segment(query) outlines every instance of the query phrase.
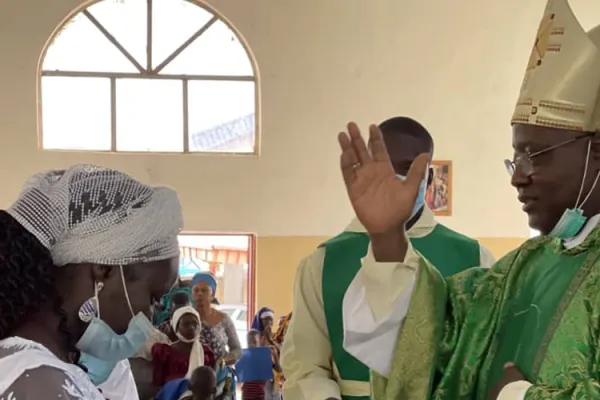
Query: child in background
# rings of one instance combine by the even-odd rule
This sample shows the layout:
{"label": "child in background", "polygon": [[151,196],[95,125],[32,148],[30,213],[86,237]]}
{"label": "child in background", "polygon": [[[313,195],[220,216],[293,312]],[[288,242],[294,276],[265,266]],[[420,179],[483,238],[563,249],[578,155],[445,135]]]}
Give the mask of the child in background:
{"label": "child in background", "polygon": [[211,367],[205,366],[201,366],[191,371],[190,378],[182,378],[171,380],[164,385],[159,393],[155,398],[157,400],[214,400],[217,390],[217,381],[215,372]]}
{"label": "child in background", "polygon": [[193,372],[189,382],[189,388],[192,394],[192,395],[183,399],[184,400],[213,400],[216,393],[217,387],[216,376],[214,371],[211,367],[203,366],[198,368]]}
{"label": "child in background", "polygon": [[[261,381],[259,382],[244,382],[242,385],[242,400],[265,400],[265,391],[266,381]],[[261,335],[259,331],[254,329],[250,329],[247,334],[247,348],[253,348],[260,347]]]}
{"label": "child in background", "polygon": [[[266,392],[267,381],[258,381],[256,382],[244,382],[242,386],[242,400],[269,400],[273,398],[271,394]],[[261,332],[255,329],[248,330],[247,339],[247,347],[252,348],[261,347]],[[276,349],[272,349],[273,370],[277,371],[281,371],[281,368],[279,364],[278,355]]]}

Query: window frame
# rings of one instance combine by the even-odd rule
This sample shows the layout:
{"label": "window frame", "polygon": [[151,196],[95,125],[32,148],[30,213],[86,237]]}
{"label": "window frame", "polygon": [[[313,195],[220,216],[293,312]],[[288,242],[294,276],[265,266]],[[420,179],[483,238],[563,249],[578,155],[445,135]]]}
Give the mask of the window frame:
{"label": "window frame", "polygon": [[[261,132],[261,89],[259,69],[254,55],[247,41],[237,28],[221,13],[212,6],[198,0],[181,0],[203,9],[214,16],[185,41],[156,67],[152,70],[152,37],[153,27],[152,8],[153,0],[146,0],[147,8],[146,45],[146,66],[142,66],[102,25],[87,9],[98,3],[112,0],[94,0],[80,5],[68,14],[55,29],[47,40],[40,55],[37,71],[37,128],[38,150],[52,152],[77,152],[111,154],[161,154],[176,155],[185,154],[219,156],[235,156],[256,157],[260,156]],[[110,150],[62,149],[46,149],[43,145],[43,130],[42,77],[63,77],[106,78],[110,79],[111,107],[111,146]],[[117,150],[116,83],[118,79],[158,79],[179,80],[182,84],[183,108],[183,151],[167,151]],[[254,82],[254,143],[252,152],[218,151],[190,151],[188,88],[190,81]],[[63,29],[80,13],[86,16],[115,47],[138,69],[138,73],[87,72],[83,71],[46,71],[42,69],[48,51]],[[163,69],[216,22],[221,21],[234,33],[245,52],[252,68],[253,76],[213,75],[159,74]]]}

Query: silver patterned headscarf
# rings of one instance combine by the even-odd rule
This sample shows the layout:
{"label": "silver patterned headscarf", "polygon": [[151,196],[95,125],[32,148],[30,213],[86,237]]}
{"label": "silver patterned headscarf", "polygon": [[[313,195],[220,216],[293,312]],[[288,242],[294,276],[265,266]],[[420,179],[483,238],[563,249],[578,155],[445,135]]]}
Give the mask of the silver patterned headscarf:
{"label": "silver patterned headscarf", "polygon": [[27,181],[18,199],[7,211],[14,218],[41,242],[50,252],[55,265],[62,266],[67,264],[90,263],[109,265],[124,265],[168,259],[179,255],[177,236],[183,225],[181,206],[176,192],[169,188],[148,186],[119,171],[94,165],[78,164],[64,170],[55,170],[35,175]]}

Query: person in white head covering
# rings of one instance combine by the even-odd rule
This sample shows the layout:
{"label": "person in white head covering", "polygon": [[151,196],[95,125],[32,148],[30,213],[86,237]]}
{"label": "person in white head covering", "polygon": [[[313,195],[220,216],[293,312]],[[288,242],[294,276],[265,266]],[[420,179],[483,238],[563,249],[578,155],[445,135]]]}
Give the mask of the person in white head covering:
{"label": "person in white head covering", "polygon": [[163,386],[166,382],[181,378],[190,378],[193,371],[200,366],[206,365],[213,366],[216,360],[212,351],[200,341],[201,324],[199,315],[193,306],[186,306],[177,309],[173,314],[171,321],[172,328],[176,335],[178,340],[171,344],[156,343],[152,348],[152,360],[154,372],[154,384],[159,387]]}
{"label": "person in white head covering", "polygon": [[51,171],[33,176],[26,184],[16,202],[5,211],[0,211],[0,367],[0,399],[72,399],[105,400],[96,386],[104,383],[117,364],[133,355],[144,342],[153,328],[148,318],[153,305],[177,280],[179,250],[177,236],[183,225],[181,207],[176,193],[169,188],[147,186],[127,175],[111,169],[90,165],[76,165],[65,170]]}

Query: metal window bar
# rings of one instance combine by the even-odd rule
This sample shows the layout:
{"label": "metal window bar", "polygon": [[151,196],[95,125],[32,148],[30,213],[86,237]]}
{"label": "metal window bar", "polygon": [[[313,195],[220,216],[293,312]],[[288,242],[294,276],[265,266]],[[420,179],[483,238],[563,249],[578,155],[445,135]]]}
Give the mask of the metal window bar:
{"label": "metal window bar", "polygon": [[183,153],[189,153],[189,95],[188,91],[189,88],[188,79],[182,80],[183,112]]}
{"label": "metal window bar", "polygon": [[194,75],[174,74],[164,75],[160,74],[156,75],[150,72],[136,73],[106,72],[91,72],[69,71],[42,71],[41,76],[64,77],[75,77],[98,78],[137,79],[173,80],[192,80],[215,81],[255,81],[255,76],[236,76],[204,75]]}
{"label": "metal window bar", "polygon": [[117,96],[116,77],[110,78],[110,83],[111,119],[111,151],[116,153],[117,149],[117,133],[118,129],[117,124]]}
{"label": "metal window bar", "polygon": [[84,10],[83,13],[110,42],[131,62],[139,72],[144,72],[145,70],[135,59],[116,39],[88,10]]}
{"label": "metal window bar", "polygon": [[152,71],[157,74],[161,71],[199,37],[219,19],[214,15],[208,22],[192,35],[180,46],[170,55],[154,69]]}
{"label": "metal window bar", "polygon": [[147,42],[146,49],[147,56],[146,61],[146,71],[152,71],[153,55],[153,0],[147,0],[147,26],[146,24],[147,29],[146,42]]}

